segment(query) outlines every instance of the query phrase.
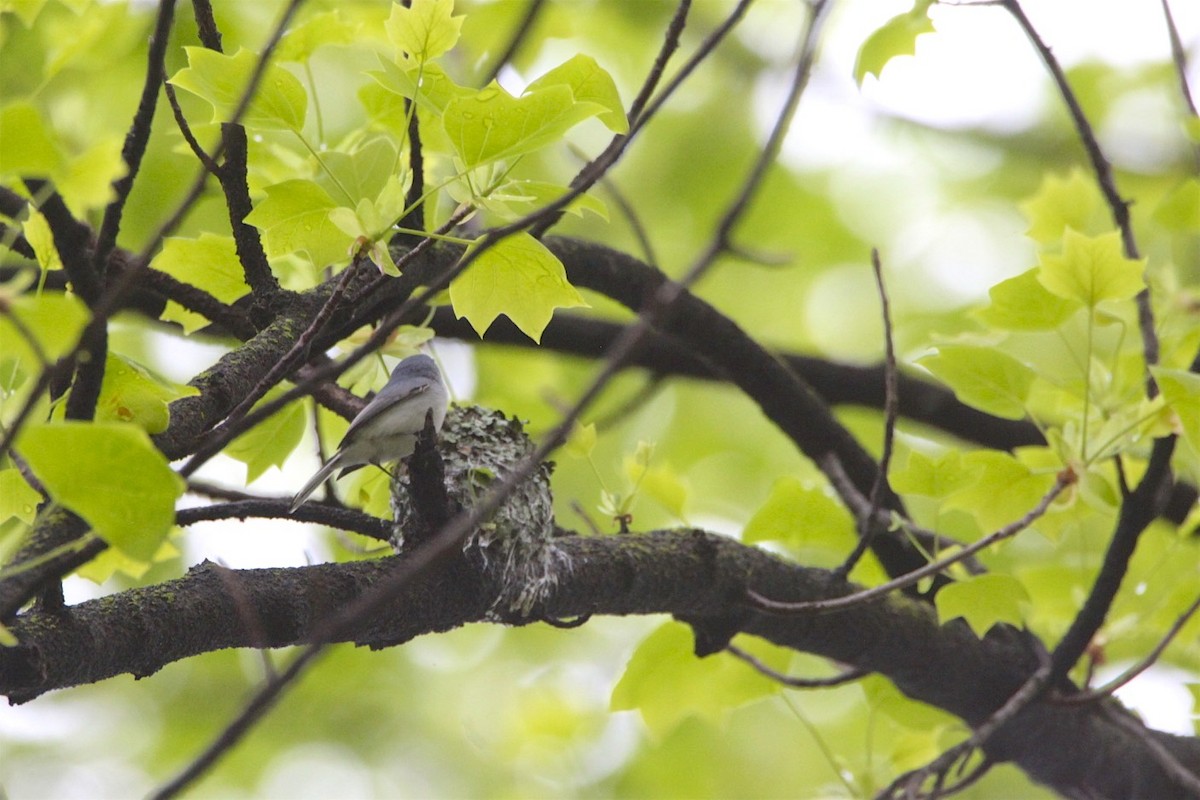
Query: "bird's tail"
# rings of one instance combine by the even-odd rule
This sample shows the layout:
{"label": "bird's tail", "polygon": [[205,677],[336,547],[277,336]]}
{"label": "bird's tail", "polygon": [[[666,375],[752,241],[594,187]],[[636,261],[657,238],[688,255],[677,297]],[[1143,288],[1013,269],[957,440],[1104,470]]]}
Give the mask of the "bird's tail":
{"label": "bird's tail", "polygon": [[335,455],[319,469],[293,498],[288,513],[294,512],[338,467],[341,460],[340,453]]}

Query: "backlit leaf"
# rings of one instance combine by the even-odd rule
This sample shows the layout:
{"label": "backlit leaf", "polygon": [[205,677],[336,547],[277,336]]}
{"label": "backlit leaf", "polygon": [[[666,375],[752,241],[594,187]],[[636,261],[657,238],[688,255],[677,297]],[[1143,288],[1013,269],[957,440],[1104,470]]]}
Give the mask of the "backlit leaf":
{"label": "backlit leaf", "polygon": [[[668,622],[649,635],[636,649],[612,694],[610,704],[612,710],[638,710],[653,734],[663,737],[688,716],[699,715],[714,719],[720,719],[725,712],[755,699],[773,694],[780,690],[780,685],[732,657],[724,654],[702,659],[695,658],[691,633],[688,627],[677,622]],[[788,656],[781,648],[763,648],[761,640],[747,638],[737,644],[751,650],[777,670],[786,665]]]}
{"label": "backlit leaf", "polygon": [[532,82],[526,89],[527,94],[552,85],[566,85],[570,87],[576,101],[587,101],[599,104],[607,110],[599,114],[599,118],[612,132],[622,134],[628,132],[628,121],[616,86],[610,74],[589,56],[578,54]]}
{"label": "backlit leaf", "polygon": [[888,62],[894,57],[915,55],[916,38],[923,34],[933,33],[935,29],[928,15],[931,0],[917,0],[910,11],[892,18],[868,37],[859,49],[854,67],[854,79],[861,86],[867,75],[879,76]]}
{"label": "backlit leaf", "polygon": [[1124,258],[1119,232],[1115,231],[1095,237],[1089,237],[1069,229],[1064,233],[1062,254],[1042,254],[1038,278],[1047,289],[1058,296],[1079,301],[1092,308],[1104,300],[1125,300],[1134,297],[1145,285],[1143,277],[1146,261]]}
{"label": "backlit leaf", "polygon": [[[232,237],[203,233],[197,238],[168,237],[164,242],[162,249],[151,262],[151,266],[181,281],[204,290],[221,302],[231,303],[250,292]],[[188,333],[210,323],[204,317],[169,301],[162,316],[164,320],[178,322]]]}
{"label": "backlit leaf", "polygon": [[114,353],[110,349],[106,359],[105,371],[95,417],[99,421],[132,423],[152,434],[165,432],[169,422],[168,406],[172,402],[183,397],[199,395],[199,391],[193,387],[171,383],[153,375],[143,367]]}
{"label": "backlit leaf", "polygon": [[767,499],[746,524],[741,538],[748,543],[771,541],[782,542],[796,547],[824,543],[846,546],[853,542],[854,530],[853,520],[846,509],[817,486],[809,485],[794,477],[785,476],[775,480]]}
{"label": "backlit leaf", "polygon": [[1110,228],[1111,224],[1104,201],[1094,180],[1081,169],[1075,168],[1066,177],[1050,173],[1045,176],[1037,192],[1019,205],[1030,223],[1027,233],[1029,237],[1042,244],[1059,243],[1067,229],[1090,234],[1099,234]]}
{"label": "backlit leaf", "polygon": [[1192,445],[1194,449],[1200,451],[1200,375],[1181,370],[1152,367],[1151,371],[1162,393],[1170,407],[1178,417],[1181,428],[1181,433]]}
{"label": "backlit leaf", "polygon": [[388,38],[401,53],[416,61],[425,61],[438,57],[453,48],[459,37],[464,16],[452,16],[453,0],[413,0],[410,8],[406,8],[398,3],[392,5],[390,16],[385,25]]}
{"label": "backlit leaf", "polygon": [[481,337],[498,315],[505,314],[528,336],[537,343],[555,308],[587,305],[581,295],[567,280],[562,263],[543,245],[527,233],[522,232],[505,238],[481,254],[467,270],[450,285],[450,296],[457,318],[466,318]]}
{"label": "backlit leaf", "polygon": [[[245,464],[247,469],[246,483],[250,484],[272,466],[281,466],[300,442],[305,428],[306,418],[303,402],[290,403],[237,438],[222,451],[227,455]],[[270,401],[284,391],[276,386],[254,407]]]}
{"label": "backlit leaf", "polygon": [[15,517],[26,524],[30,524],[34,521],[38,505],[41,501],[41,495],[28,484],[17,468],[7,468],[0,471],[0,525]]}
{"label": "backlit leaf", "polygon": [[1079,307],[1079,303],[1059,296],[1048,291],[1038,279],[1039,269],[1033,268],[1020,275],[998,283],[989,290],[990,304],[976,315],[990,326],[1001,329],[1026,331],[1051,330],[1059,326]]}
{"label": "backlit leaf", "polygon": [[[171,83],[200,97],[214,107],[212,122],[227,122],[231,120],[248,86],[260,57],[242,47],[232,56],[201,47],[186,47],[189,65],[170,78]],[[307,92],[296,77],[278,65],[270,64],[258,83],[255,96],[240,121],[249,128],[299,130],[304,122],[307,105]]]}
{"label": "backlit leaf", "polygon": [[1034,377],[1032,370],[1014,358],[996,349],[971,345],[949,344],[939,346],[936,354],[919,359],[919,363],[952,389],[960,400],[982,410],[1010,419],[1022,419],[1025,415],[1025,405]]}
{"label": "backlit leaf", "polygon": [[268,255],[273,257],[291,254],[303,254],[317,268],[346,261],[352,239],[329,220],[329,212],[338,206],[325,190],[313,181],[296,179],[266,187],[267,197],[259,202],[245,220],[261,230]]}
{"label": "backlit leaf", "polygon": [[976,575],[944,586],[934,598],[939,618],[944,623],[961,616],[981,639],[995,624],[1004,623],[1019,627],[1023,625],[1030,600],[1027,590],[1018,580],[1009,575],[997,574]]}
{"label": "backlit leaf", "polygon": [[145,561],[153,557],[173,525],[175,513],[174,504],[184,491],[184,481],[171,470],[163,454],[154,447],[145,431],[136,426],[117,423],[67,422],[27,426],[18,440],[18,449],[53,500],[77,513],[108,543],[134,558]]}
{"label": "backlit leaf", "polygon": [[555,85],[515,98],[495,82],[472,96],[455,98],[447,104],[444,113],[443,125],[453,147],[467,168],[531,152],[559,139],[572,127],[587,118],[606,111],[605,107],[597,103],[575,101],[571,89],[564,85]]}

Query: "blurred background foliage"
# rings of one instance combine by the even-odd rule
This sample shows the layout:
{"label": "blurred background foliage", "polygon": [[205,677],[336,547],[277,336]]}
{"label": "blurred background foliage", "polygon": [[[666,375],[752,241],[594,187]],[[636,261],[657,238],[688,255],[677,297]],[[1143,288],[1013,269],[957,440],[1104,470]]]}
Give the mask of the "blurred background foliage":
{"label": "blurred background foliage", "polygon": [[[685,629],[659,619],[598,619],[577,630],[474,626],[379,653],[336,646],[193,792],[195,797],[867,797],[902,769],[918,766],[964,734],[954,719],[904,699],[879,678],[831,691],[782,693],[728,655],[695,662]],[[882,251],[902,361],[912,363],[938,337],[980,328],[969,312],[985,303],[987,287],[1036,263],[1021,206],[1051,174],[1064,178],[1085,160],[1069,120],[1033,52],[996,8],[934,8],[937,32],[918,41],[917,53],[855,87],[850,68],[862,39],[907,4],[845,0],[834,8],[823,52],[783,154],[736,238],[759,262],[726,257],[696,291],[770,347],[858,363],[877,362],[882,352],[882,326],[868,260],[872,246]],[[643,256],[677,276],[701,250],[750,164],[781,99],[805,14],[799,1],[759,0],[740,27],[651,123],[597,194],[609,206],[610,220],[568,216],[558,230]],[[735,390],[686,381],[664,381],[630,410],[651,379],[633,370],[615,381],[592,416],[601,432],[590,462],[563,454],[553,475],[560,524],[573,529],[616,529],[597,508],[602,490],[630,493],[639,441],[655,445],[633,507],[634,530],[689,523],[738,536],[782,476],[820,493],[824,481]],[[0,715],[0,785],[10,798],[139,796],[181,767],[231,719],[282,653],[222,652],[177,663],[137,683],[128,677],[61,692]],[[150,3],[0,3],[0,99],[34,101],[72,153],[124,136],[141,84]],[[1195,302],[1200,250],[1195,221],[1167,202],[1196,172],[1197,145],[1184,134],[1182,103],[1164,29],[1147,56],[1102,56],[1084,46],[1067,64],[1071,82],[1115,163],[1150,265],[1173,275],[1177,303]],[[547,4],[501,82],[514,91],[574,53],[588,53],[613,74],[626,104],[636,94],[675,4],[656,0],[566,0]],[[528,419],[536,436],[575,398],[596,367],[584,361],[530,348],[443,346],[458,396]],[[1078,607],[1105,540],[1082,524],[1056,537],[1031,535],[993,556],[996,566],[1017,570],[1031,593],[1032,627],[1042,636],[1059,636]],[[312,86],[327,143],[369,124],[356,98],[380,44],[387,3],[311,1],[299,19],[332,10],[361,28],[354,39],[318,49],[306,69],[288,66]],[[358,557],[363,544],[349,536],[253,522],[176,539],[181,557],[153,568],[142,580],[165,580],[205,556],[248,567]],[[1109,655],[1116,660],[1141,651],[1173,617],[1190,575],[1174,533],[1163,526],[1143,537],[1133,584],[1161,599],[1114,612]],[[137,249],[189,186],[195,166],[162,102],[147,158],[126,212],[120,244]],[[446,66],[462,84],[476,85],[501,50],[528,4],[459,0],[463,39]],[[212,362],[229,342],[190,343],[152,323],[126,315],[113,337],[121,351],[180,381]],[[259,48],[278,13],[279,2],[215,2],[227,50]],[[576,151],[555,147],[523,162],[521,174],[565,183],[609,135],[594,121],[571,133]],[[632,655],[649,635],[659,656],[639,679],[658,692],[638,710],[609,711]],[[851,544],[849,527],[832,523],[811,537],[778,545],[808,564],[833,565]],[[924,63],[940,40],[958,36],[968,88],[957,88]],[[733,6],[725,0],[699,0],[680,48],[686,57]],[[1039,796],[1017,770],[1002,767],[964,797]],[[212,188],[179,234],[229,233],[222,200]],[[980,532],[967,511],[941,508],[933,499],[913,501],[917,513],[957,534]],[[955,91],[1019,98],[1006,115],[963,113]],[[838,413],[874,452],[883,429],[877,412],[845,408]],[[937,453],[946,440],[905,426],[897,464],[913,449]],[[275,179],[289,168],[267,140],[252,144],[254,164]],[[253,488],[286,492],[310,463],[303,456],[285,478],[273,469]],[[815,659],[776,652],[776,666],[803,675],[829,669]],[[1200,645],[1185,636],[1168,654],[1181,668],[1200,668]],[[1180,25],[1196,56],[1200,18],[1177,2]],[[173,43],[197,44],[194,25],[183,3]],[[967,53],[985,28],[1014,46]],[[237,485],[241,466],[215,461],[210,478]],[[632,206],[653,250],[647,254],[619,203]],[[1159,14],[1157,3],[1131,11],[1112,3],[1096,14]],[[612,304],[590,296],[594,314],[627,320]],[[180,96],[191,120],[207,119],[203,103]],[[181,49],[171,47],[168,75],[187,65]],[[1054,1],[1029,0],[1035,23]],[[83,598],[98,591],[76,580],[68,590]],[[1090,26],[1056,27],[1086,41]],[[16,12],[39,5],[32,28]],[[879,574],[869,562],[855,576],[869,581]]]}

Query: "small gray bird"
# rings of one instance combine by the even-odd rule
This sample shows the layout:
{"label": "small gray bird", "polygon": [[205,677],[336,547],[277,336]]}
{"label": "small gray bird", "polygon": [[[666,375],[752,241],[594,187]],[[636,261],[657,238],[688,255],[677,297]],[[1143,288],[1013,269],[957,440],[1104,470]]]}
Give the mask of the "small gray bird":
{"label": "small gray bird", "polygon": [[403,359],[395,368],[387,383],[353,420],[334,454],[293,498],[289,513],[294,511],[338,468],[345,472],[369,463],[380,464],[401,459],[413,453],[417,435],[424,426],[427,412],[432,410],[434,427],[440,431],[448,406],[448,394],[437,366],[429,355],[419,354]]}

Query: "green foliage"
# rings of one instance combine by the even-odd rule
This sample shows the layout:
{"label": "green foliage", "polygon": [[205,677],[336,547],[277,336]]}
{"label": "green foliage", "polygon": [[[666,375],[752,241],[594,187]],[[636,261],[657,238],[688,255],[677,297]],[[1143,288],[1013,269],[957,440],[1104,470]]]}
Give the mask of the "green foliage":
{"label": "green foliage", "polygon": [[1060,255],[1042,254],[1038,279],[1049,291],[1065,299],[1078,301],[1093,309],[1102,302],[1112,300],[1129,300],[1146,286],[1142,277],[1146,261],[1128,259],[1123,256],[1120,234],[1115,231],[1096,237],[1087,237],[1068,228],[1064,234],[1062,250]]}
{"label": "green foliage", "polygon": [[879,77],[885,65],[895,57],[915,54],[916,40],[920,35],[934,32],[934,25],[927,14],[934,0],[916,0],[912,9],[908,12],[895,16],[869,36],[859,49],[853,71],[855,80],[860,86],[868,74]]}
{"label": "green foliage", "polygon": [[153,445],[144,430],[132,425],[107,422],[68,422],[27,426],[18,442],[19,451],[53,500],[71,509],[88,522],[97,535],[129,556],[144,561],[154,556],[173,524],[175,502],[183,492],[184,482],[170,468],[165,458]]}
{"label": "green foliage", "polygon": [[0,525],[15,517],[26,524],[33,522],[37,506],[41,499],[41,495],[27,483],[17,468],[0,469]]}
{"label": "green foliage", "polygon": [[821,488],[793,477],[785,476],[775,481],[767,499],[748,521],[742,533],[742,540],[748,543],[772,541],[786,544],[794,548],[822,546],[832,549],[843,548],[853,541],[854,528],[851,516],[845,508]]}
{"label": "green foliage", "polygon": [[[162,248],[152,261],[151,266],[183,282],[204,290],[221,302],[231,303],[249,292],[232,237],[203,233],[197,238],[170,237],[164,240]],[[207,319],[182,307],[174,301],[168,301],[161,318],[165,321],[178,323],[188,334],[210,323]]]}
{"label": "green foliage", "polygon": [[1026,414],[1026,404],[1035,376],[1031,369],[1013,357],[993,348],[963,344],[939,345],[937,354],[922,358],[920,363],[953,389],[960,400],[997,416],[1012,419],[1022,419]]}
{"label": "green foliage", "polygon": [[[1052,644],[1079,610],[1109,540],[1125,483],[1138,480],[1155,437],[1178,432],[1175,472],[1200,479],[1200,381],[1187,370],[1200,339],[1197,299],[1200,185],[1180,151],[1136,170],[1113,159],[1144,259],[1128,259],[1096,180],[1048,103],[1043,118],[1022,129],[1002,126],[952,130],[876,117],[891,161],[917,167],[881,166],[865,141],[839,163],[801,156],[772,168],[734,237],[739,257],[721,260],[695,291],[772,349],[877,360],[881,338],[865,255],[879,246],[889,275],[902,370],[918,365],[967,403],[998,417],[1033,420],[1049,443],[1008,453],[978,449],[902,419],[889,481],[920,523],[968,542],[1023,517],[1068,467],[1080,478],[1029,531],[979,554],[990,573],[969,579],[961,568],[936,600],[942,621],[962,618],[980,636],[996,623],[1023,625]],[[884,677],[799,699],[725,653],[697,661],[687,627],[669,622],[643,639],[643,621],[595,620],[576,632],[475,626],[379,653],[337,647],[200,789],[212,795],[271,795],[295,766],[337,757],[376,794],[503,796],[869,796],[898,770],[917,766],[966,734],[954,718],[906,698]],[[394,275],[389,245],[402,218],[418,234],[441,227],[455,211],[471,217],[469,237],[563,199],[578,168],[569,145],[590,156],[629,127],[624,109],[660,46],[669,3],[548,3],[500,83],[482,84],[526,4],[418,0],[403,4],[307,3],[282,41],[241,121],[248,131],[251,215],[279,281],[300,291],[361,253]],[[635,531],[688,519],[815,566],[838,563],[853,542],[853,521],[819,475],[746,399],[695,380],[662,384],[630,369],[608,388],[554,472],[559,524],[578,527],[573,507],[633,518]],[[52,502],[74,509],[112,546],[78,574],[128,585],[180,574],[198,555],[190,532],[169,533],[181,484],[148,438],[168,425],[170,402],[191,392],[155,373],[186,381],[235,344],[210,335],[196,364],[189,346],[210,320],[168,302],[169,335],[116,319],[95,424],[61,423],[62,401],[34,404],[17,450]],[[773,52],[782,20],[797,4],[755,5],[732,36],[658,114],[601,187],[570,201],[558,229],[640,255],[644,233],[656,265],[677,276],[706,244],[761,144],[762,107],[784,63]],[[125,167],[119,156],[144,70],[149,7],[120,3],[0,0],[0,183],[25,197],[24,177],[49,177],[75,215],[95,225]],[[263,674],[259,659],[221,652],[175,665],[144,682],[117,681],[64,694],[62,701],[103,707],[112,732],[153,731],[101,756],[131,773],[152,773],[191,758]],[[557,309],[587,306],[557,259],[523,232],[496,242],[448,290],[454,312],[482,334],[501,313],[537,342]],[[210,150],[246,92],[275,4],[217,3],[229,56],[195,47],[195,23],[180,13],[166,68],[197,138]],[[1103,635],[1109,660],[1140,658],[1194,596],[1196,510],[1178,531],[1161,521],[1146,533]],[[42,366],[71,352],[90,316],[76,296],[36,286],[21,274],[0,288],[0,421],[6,427],[22,408]],[[595,365],[555,353],[486,347],[474,350],[476,385],[457,396],[498,406],[544,431],[592,378]],[[201,202],[157,252],[150,266],[230,304],[248,293],[220,190],[212,180]],[[932,234],[917,214],[978,211],[991,244],[1013,253],[986,296],[960,301],[911,245]],[[174,208],[198,168],[163,100],[117,244],[136,251]],[[1069,74],[1098,127],[1122,122],[1122,103],[1178,91],[1166,57],[1144,69],[1086,63]],[[253,483],[297,451],[308,416],[294,403],[225,448]],[[935,29],[923,0],[863,41],[851,74],[860,86]],[[5,738],[0,783],[19,771],[67,775],[102,757],[77,741],[31,743]],[[0,550],[19,544],[43,499],[11,463],[0,464]],[[21,234],[44,271],[62,267],[44,216],[5,219],[0,256],[21,266],[11,238]],[[1164,355],[1151,373],[1163,394],[1150,401],[1134,297],[1149,286]],[[340,482],[339,497],[380,517],[389,515],[386,474],[369,467]],[[829,665],[739,638],[737,642],[776,669],[821,674]],[[1013,771],[992,773],[973,797],[1029,796],[1038,790]],[[681,54],[721,20],[721,4],[694,4]],[[363,544],[348,537],[305,542],[314,559],[362,557]],[[370,359],[341,382],[360,396],[386,380],[386,365]],[[423,141],[423,215],[412,215],[412,118]],[[870,448],[883,438],[878,412],[857,410],[841,417]],[[1184,632],[1163,661],[1200,670],[1200,649]],[[345,431],[345,420],[321,410],[317,427],[327,447]],[[839,130],[805,100],[799,128]],[[626,321],[626,312],[589,294],[589,315]],[[407,330],[386,353],[399,358],[431,331]],[[853,576],[867,584],[884,578],[870,559]],[[1007,221],[1018,210],[1028,219],[1025,239]],[[453,245],[480,248],[481,238],[451,238]]]}
{"label": "green foliage", "polygon": [[[663,737],[688,717],[695,715],[718,719],[729,709],[780,691],[779,684],[732,657],[723,654],[705,659],[696,659],[692,651],[691,632],[681,623],[670,622],[663,625],[641,642],[613,690],[611,704],[614,711],[637,709],[653,734]],[[751,651],[772,666],[781,669],[786,664],[787,652],[753,640],[749,645]]]}
{"label": "green foliage", "polygon": [[[232,121],[247,91],[259,59],[257,54],[241,48],[231,56],[201,47],[187,47],[188,67],[176,73],[170,81],[173,85],[186,90],[207,101],[213,108],[212,123]],[[299,80],[281,67],[269,65],[260,80],[259,88],[240,121],[251,129],[299,131],[304,123],[308,95]]]}
{"label": "green foliage", "polygon": [[995,624],[1004,623],[1018,627],[1024,626],[1029,602],[1029,594],[1017,579],[1002,573],[968,577],[947,586],[936,595],[935,602],[939,617],[944,622],[958,618],[964,618],[978,637],[983,637]]}
{"label": "green foliage", "polygon": [[[226,454],[246,465],[246,484],[251,484],[272,466],[282,466],[301,441],[307,417],[303,403],[297,401],[287,404],[284,408],[268,417],[260,424],[235,439],[225,450]],[[255,407],[271,401],[284,392],[283,388],[275,387]]]}
{"label": "green foliage", "polygon": [[488,249],[481,250],[471,267],[450,285],[450,298],[459,317],[466,318],[481,336],[501,312],[509,317],[527,336],[538,342],[556,307],[575,307],[588,305],[577,290],[567,281],[563,265],[545,246],[528,234],[523,232],[506,237]]}
{"label": "green foliage", "polygon": [[152,375],[146,368],[110,351],[107,356],[103,381],[95,415],[95,420],[131,423],[151,434],[161,433],[166,430],[169,422],[169,404],[179,398],[199,395],[199,391],[193,387],[175,384]]}

